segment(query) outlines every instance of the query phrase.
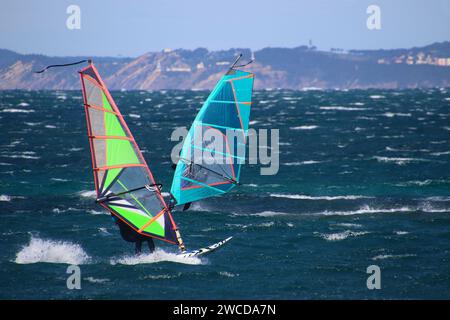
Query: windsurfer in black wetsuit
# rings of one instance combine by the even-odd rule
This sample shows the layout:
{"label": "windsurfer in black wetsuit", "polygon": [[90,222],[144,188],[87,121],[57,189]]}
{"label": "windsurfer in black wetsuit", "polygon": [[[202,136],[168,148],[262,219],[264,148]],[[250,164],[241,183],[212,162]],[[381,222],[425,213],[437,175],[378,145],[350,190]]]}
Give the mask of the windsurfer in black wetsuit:
{"label": "windsurfer in black wetsuit", "polygon": [[120,219],[112,215],[113,220],[119,226],[120,233],[123,239],[128,242],[135,242],[135,254],[140,256],[142,249],[142,242],[147,241],[150,253],[154,252],[155,248],[154,242],[151,237],[144,236],[138,233]]}

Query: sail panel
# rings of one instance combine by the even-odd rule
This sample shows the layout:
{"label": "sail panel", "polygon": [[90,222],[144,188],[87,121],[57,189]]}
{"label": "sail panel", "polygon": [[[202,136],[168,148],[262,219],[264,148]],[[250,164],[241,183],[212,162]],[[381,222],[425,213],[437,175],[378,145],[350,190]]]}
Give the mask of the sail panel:
{"label": "sail panel", "polygon": [[179,244],[175,233],[176,226],[158,187],[136,143],[123,118],[93,64],[80,72],[84,99],[95,181],[96,182],[97,200],[100,204],[141,234],[157,238],[171,243]]}
{"label": "sail panel", "polygon": [[251,104],[251,98],[253,83],[253,74],[238,70],[234,70],[222,77],[207,99],[197,115],[184,141],[172,183],[171,192],[178,204],[183,204],[194,201],[225,193],[231,190],[239,181],[241,166],[245,159],[245,146],[247,138]]}

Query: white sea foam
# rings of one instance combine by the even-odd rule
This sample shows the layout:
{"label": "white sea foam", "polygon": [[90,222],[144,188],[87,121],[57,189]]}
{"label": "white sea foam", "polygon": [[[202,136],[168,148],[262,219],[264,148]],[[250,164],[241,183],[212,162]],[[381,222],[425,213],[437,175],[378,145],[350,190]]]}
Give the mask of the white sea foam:
{"label": "white sea foam", "polygon": [[254,216],[269,217],[285,215],[287,215],[289,214],[284,212],[270,211],[265,211],[261,212],[253,214]]}
{"label": "white sea foam", "polygon": [[373,99],[381,99],[385,98],[385,96],[379,95],[371,95],[370,98]]}
{"label": "white sea foam", "polygon": [[411,257],[415,257],[417,255],[413,254],[401,254],[397,255],[389,254],[386,254],[382,255],[378,255],[372,258],[372,260],[378,260],[391,259],[395,259]]}
{"label": "white sea foam", "polygon": [[58,182],[67,182],[71,180],[60,178],[51,178],[50,180]]}
{"label": "white sea foam", "polygon": [[0,201],[6,202],[10,202],[11,200],[11,196],[7,195],[0,195]]}
{"label": "white sea foam", "polygon": [[[450,197],[446,196],[433,196],[425,198],[425,200],[439,202],[446,202],[450,201]],[[421,199],[420,199],[418,200],[423,200]]]}
{"label": "white sea foam", "polygon": [[257,186],[259,185],[255,184],[249,183],[251,184],[245,184],[245,186],[249,187],[253,187],[254,188],[259,187]]}
{"label": "white sea foam", "polygon": [[41,262],[52,263],[74,264],[76,265],[85,264],[89,262],[91,258],[88,255],[79,244],[64,241],[46,240],[34,237],[32,237],[29,244],[25,246],[17,253],[15,262],[19,264],[28,264]]}
{"label": "white sea foam", "polygon": [[446,151],[442,152],[436,152],[430,153],[431,155],[436,156],[446,155],[450,154],[450,151]]}
{"label": "white sea foam", "polygon": [[358,215],[365,214],[389,213],[397,213],[402,212],[400,213],[411,212],[416,212],[417,208],[406,207],[390,208],[373,208],[367,205],[365,205],[360,208],[356,210],[344,211],[325,211],[311,214],[314,215],[323,216],[335,216],[333,215],[342,216]]}
{"label": "white sea foam", "polygon": [[90,191],[82,190],[84,191],[80,191],[79,194],[82,197],[91,198],[95,198],[96,196],[96,191],[92,191],[88,190]]}
{"label": "white sea foam", "polygon": [[55,208],[53,209],[52,212],[57,214],[66,212],[75,211],[79,211],[81,210],[76,208],[70,207],[69,207],[65,209]]}
{"label": "white sea foam", "polygon": [[30,109],[18,109],[12,108],[9,108],[1,110],[1,112],[6,113],[30,113],[35,112],[34,110]]}
{"label": "white sea foam", "polygon": [[142,117],[141,116],[137,114],[133,114],[131,113],[130,112],[129,117],[138,119]]}
{"label": "white sea foam", "polygon": [[13,196],[2,194],[4,195],[0,195],[0,202],[9,202],[14,199],[23,199],[26,197],[20,196]]}
{"label": "white sea foam", "polygon": [[230,278],[234,277],[239,276],[239,274],[235,274],[225,271],[221,271],[220,270],[219,275],[226,277],[230,277]]}
{"label": "white sea foam", "polygon": [[361,224],[351,223],[337,223],[336,226],[339,226],[349,228],[361,228],[362,226]]}
{"label": "white sea foam", "polygon": [[386,117],[391,117],[389,118],[397,116],[400,117],[411,117],[411,113],[397,113],[388,112],[381,114]]}
{"label": "white sea foam", "polygon": [[319,108],[322,110],[328,110],[345,111],[363,111],[368,109],[366,108],[360,108],[352,107],[334,106],[323,106]]}
{"label": "white sea foam", "polygon": [[36,126],[42,123],[38,122],[24,122],[26,125],[31,126]]}
{"label": "white sea foam", "polygon": [[397,157],[389,157],[375,156],[374,159],[375,159],[379,162],[383,162],[388,163],[392,162],[398,165],[403,165],[412,162],[427,162],[431,161],[431,160],[419,158],[415,158]]}
{"label": "white sea foam", "polygon": [[347,231],[337,233],[327,234],[320,234],[320,236],[324,239],[328,241],[340,241],[346,239],[350,237],[355,237],[364,235],[370,233],[367,231],[356,232],[349,230],[345,230]]}
{"label": "white sea foam", "polygon": [[15,159],[19,158],[22,159],[34,159],[32,160],[40,159],[40,157],[36,156],[32,156],[25,153],[18,154],[2,155],[2,157]]}
{"label": "white sea foam", "polygon": [[160,280],[161,279],[172,279],[177,277],[181,274],[179,273],[176,275],[163,274],[159,275],[148,275],[144,276],[144,279]]}
{"label": "white sea foam", "polygon": [[90,277],[85,277],[87,278],[83,278],[83,280],[93,283],[103,283],[108,282],[111,280],[106,278],[105,279]]}
{"label": "white sea foam", "polygon": [[406,231],[397,230],[399,231],[395,231],[393,232],[397,235],[405,235],[410,233]]}
{"label": "white sea foam", "polygon": [[289,128],[292,130],[312,130],[318,128],[318,126],[316,125],[301,125],[303,126],[291,127]]}
{"label": "white sea foam", "polygon": [[102,211],[92,210],[94,209],[88,211],[88,212],[93,215],[109,215],[107,211],[105,210],[100,210]]}
{"label": "white sea foam", "polygon": [[149,254],[144,254],[137,256],[136,255],[130,256],[126,256],[118,258],[111,259],[110,263],[113,265],[120,264],[126,265],[149,264],[167,261],[172,262],[185,264],[196,265],[204,264],[205,262],[198,257],[186,257],[188,258],[181,257],[174,253],[166,252],[160,249],[156,249],[153,253]]}
{"label": "white sea foam", "polygon": [[45,128],[53,129],[58,128],[56,126],[52,125],[45,125]]}
{"label": "white sea foam", "polygon": [[278,194],[274,193],[269,195],[272,197],[283,198],[299,200],[330,200],[328,201],[335,200],[352,200],[361,199],[374,198],[372,197],[365,196],[359,195],[354,195],[332,196],[311,196],[299,194]]}
{"label": "white sea foam", "polygon": [[450,212],[450,208],[438,208],[434,206],[429,202],[423,202],[425,203],[421,203],[418,207],[418,210],[429,213],[439,213]]}
{"label": "white sea foam", "polygon": [[288,166],[295,166],[308,165],[322,163],[322,161],[309,160],[305,160],[307,161],[295,162],[283,163],[283,165]]}

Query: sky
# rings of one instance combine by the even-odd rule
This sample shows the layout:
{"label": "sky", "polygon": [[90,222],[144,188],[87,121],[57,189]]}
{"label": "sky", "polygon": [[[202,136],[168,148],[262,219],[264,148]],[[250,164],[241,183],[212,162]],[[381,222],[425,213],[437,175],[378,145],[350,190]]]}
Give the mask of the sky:
{"label": "sky", "polygon": [[[0,48],[13,50],[22,53],[37,53],[55,56],[87,55],[92,56],[126,56],[135,57],[150,51],[159,51],[165,48],[177,48],[192,49],[203,47],[212,50],[235,48],[250,48],[255,50],[267,47],[293,47],[308,44],[309,40],[322,51],[332,48],[355,49],[406,48],[425,45],[435,42],[450,41],[450,1],[446,0],[254,0],[228,0],[224,1],[210,0],[69,0],[2,0],[0,6]],[[369,5],[377,5],[380,9],[380,30],[368,30],[366,22],[369,16],[366,11]],[[70,15],[66,11],[71,4],[80,7],[80,29],[69,29],[66,24]]]}

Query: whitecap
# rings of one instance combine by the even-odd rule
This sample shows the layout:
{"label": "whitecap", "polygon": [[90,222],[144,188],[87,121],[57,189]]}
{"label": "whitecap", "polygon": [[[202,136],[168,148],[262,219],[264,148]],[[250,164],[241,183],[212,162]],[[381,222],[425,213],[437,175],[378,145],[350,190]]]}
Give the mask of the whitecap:
{"label": "whitecap", "polygon": [[287,215],[289,214],[284,212],[270,211],[265,211],[253,214],[251,214],[255,216],[268,217],[279,216],[283,215]]}
{"label": "whitecap", "polygon": [[359,199],[374,198],[372,197],[365,196],[359,195],[353,195],[331,196],[311,196],[299,194],[279,194],[273,193],[275,194],[270,194],[271,197],[283,198],[301,200],[329,200],[327,201],[336,200],[354,200]]}
{"label": "whitecap", "polygon": [[7,113],[30,113],[35,112],[34,110],[30,109],[22,109],[6,108],[8,109],[4,109],[0,112]]}
{"label": "whitecap", "polygon": [[344,240],[350,237],[355,237],[363,235],[370,233],[366,231],[356,232],[349,230],[345,230],[347,231],[337,233],[327,234],[320,234],[320,236],[324,239],[328,241],[339,241]]}
{"label": "whitecap", "polygon": [[93,283],[103,283],[108,282],[111,280],[106,278],[105,279],[90,277],[85,277],[87,278],[83,278],[83,280]]}
{"label": "whitecap", "polygon": [[221,271],[220,270],[219,275],[226,277],[230,277],[230,278],[234,277],[239,276],[239,274],[235,274],[225,271]]}
{"label": "whitecap", "polygon": [[442,152],[436,152],[430,153],[431,155],[436,156],[446,155],[450,154],[450,151],[446,151]]}
{"label": "whitecap", "polygon": [[67,182],[71,180],[60,178],[51,178],[50,180],[58,182]]}
{"label": "whitecap", "polygon": [[366,108],[360,108],[352,107],[334,106],[323,106],[319,108],[322,110],[328,110],[345,111],[363,111],[368,109]]}
{"label": "whitecap", "polygon": [[71,264],[78,265],[88,263],[91,259],[79,244],[64,241],[46,240],[34,237],[32,237],[29,244],[25,246],[17,253],[15,262],[19,264],[28,264],[41,262]]}
{"label": "whitecap", "polygon": [[0,201],[6,202],[10,202],[11,200],[11,196],[7,195],[0,195]]}
{"label": "whitecap", "polygon": [[323,216],[335,216],[333,215],[342,216],[358,215],[365,214],[389,213],[395,213],[416,212],[417,208],[406,207],[390,208],[373,208],[367,205],[365,205],[360,208],[356,210],[344,211],[325,211],[311,214],[314,215]]}
{"label": "whitecap", "polygon": [[295,162],[283,163],[283,165],[288,166],[293,166],[310,165],[315,164],[322,163],[322,161],[309,160],[305,160],[307,161]]}
{"label": "whitecap", "polygon": [[92,210],[94,209],[88,211],[88,212],[93,215],[109,215],[107,211],[105,210],[100,210],[102,211]]}
{"label": "whitecap", "polygon": [[411,113],[397,113],[388,112],[381,114],[386,117],[393,117],[397,116],[402,117],[411,117]]}
{"label": "whitecap", "polygon": [[383,255],[378,255],[372,258],[372,260],[377,260],[392,259],[396,259],[410,257],[414,257],[417,255],[413,254],[402,254],[396,255],[390,254],[387,254]]}
{"label": "whitecap", "polygon": [[312,130],[318,128],[318,126],[316,125],[301,125],[303,126],[291,127],[289,128],[292,130]]}
{"label": "whitecap", "polygon": [[84,191],[80,191],[79,194],[82,197],[92,198],[96,198],[96,191],[90,191],[82,190]]}
{"label": "whitecap", "polygon": [[389,157],[375,156],[374,159],[375,159],[379,162],[384,162],[386,163],[393,162],[398,165],[403,165],[410,162],[428,162],[432,160],[418,158],[414,158],[398,157]]}

